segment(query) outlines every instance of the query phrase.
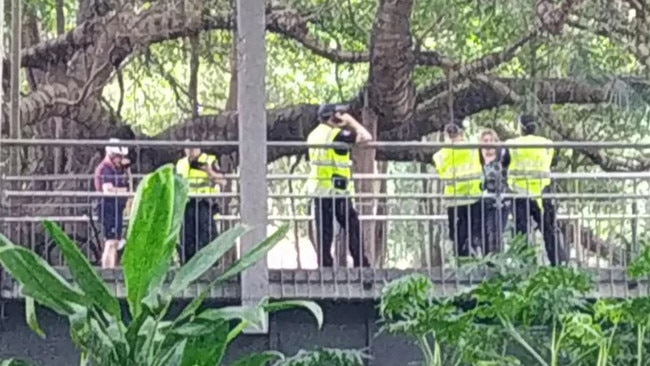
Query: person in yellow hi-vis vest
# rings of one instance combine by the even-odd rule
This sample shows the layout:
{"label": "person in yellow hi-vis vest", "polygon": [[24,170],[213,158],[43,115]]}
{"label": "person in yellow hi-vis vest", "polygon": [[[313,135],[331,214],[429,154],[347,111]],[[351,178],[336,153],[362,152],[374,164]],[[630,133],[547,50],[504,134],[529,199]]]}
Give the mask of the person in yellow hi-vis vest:
{"label": "person in yellow hi-vis vest", "polygon": [[[480,245],[481,231],[480,225],[481,219],[481,206],[480,206],[482,167],[478,148],[471,148],[457,149],[444,147],[433,155],[433,164],[444,185],[444,195],[451,198],[444,200],[447,209],[449,238],[454,243],[458,257],[470,257],[470,245]],[[455,143],[465,142],[463,127],[455,124],[449,124],[445,130],[445,141]],[[479,243],[472,243],[478,239]]]}
{"label": "person in yellow hi-vis vest", "polygon": [[[369,267],[369,262],[364,253],[361,238],[361,230],[358,214],[350,197],[350,190],[352,189],[351,170],[352,163],[349,148],[317,147],[309,147],[309,161],[311,169],[307,187],[308,192],[313,198],[316,227],[315,234],[319,249],[318,257],[322,267],[333,267],[331,248],[334,237],[334,219],[346,232],[346,236],[349,248],[355,267]],[[307,141],[310,145],[325,145],[335,143],[355,144],[372,140],[371,134],[353,117],[347,113],[348,107],[344,105],[325,104],[319,107],[318,116],[320,123],[308,136]]]}
{"label": "person in yellow hi-vis vest", "polygon": [[[555,153],[553,147],[541,147],[521,148],[513,147],[506,150],[504,158],[504,164],[507,168],[507,179],[509,189],[515,193],[526,194],[531,198],[523,197],[513,199],[513,211],[516,233],[527,235],[529,230],[529,218],[533,218],[543,235],[546,250],[550,263],[554,266],[567,260],[562,235],[557,227],[555,207],[551,199],[539,198],[543,193],[552,193],[550,175]],[[513,143],[553,144],[551,140],[537,135],[538,131],[538,125],[534,117],[530,115],[520,115],[517,120],[522,136],[505,141]]]}
{"label": "person in yellow hi-vis vest", "polygon": [[[191,197],[186,206],[183,228],[181,261],[185,262],[192,258],[198,250],[208,244],[217,237],[218,233],[214,217],[219,211],[219,207],[215,202],[216,198],[198,197]],[[189,194],[218,194],[221,186],[225,184],[225,179],[219,168],[216,156],[203,152],[198,148],[185,148],[185,156],[176,163],[176,173],[188,181],[189,189]]]}

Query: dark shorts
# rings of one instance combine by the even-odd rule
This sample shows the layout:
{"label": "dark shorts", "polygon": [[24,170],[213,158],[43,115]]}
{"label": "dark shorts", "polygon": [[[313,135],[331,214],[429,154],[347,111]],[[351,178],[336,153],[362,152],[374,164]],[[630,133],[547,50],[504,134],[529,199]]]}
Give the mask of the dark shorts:
{"label": "dark shorts", "polygon": [[123,218],[122,214],[107,214],[102,217],[102,221],[103,233],[105,240],[117,240],[122,239],[123,223]]}

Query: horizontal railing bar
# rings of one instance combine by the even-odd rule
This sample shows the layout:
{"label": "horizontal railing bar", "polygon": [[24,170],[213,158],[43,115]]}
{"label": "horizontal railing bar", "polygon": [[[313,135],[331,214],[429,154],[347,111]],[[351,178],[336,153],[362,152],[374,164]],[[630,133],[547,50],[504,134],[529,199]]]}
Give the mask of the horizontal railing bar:
{"label": "horizontal railing bar", "polygon": [[[552,179],[560,179],[564,180],[575,179],[609,179],[614,180],[637,179],[650,179],[650,172],[580,172],[570,173],[552,172],[549,177]],[[378,173],[374,174],[353,174],[353,180],[365,180],[374,179],[388,180],[407,179],[411,180],[424,179],[433,179],[440,180],[439,175],[435,174],[405,173],[391,173],[381,174]],[[28,182],[33,181],[54,181],[94,179],[94,176],[90,174],[84,175],[45,175],[23,176],[3,176],[1,180],[8,181]],[[309,174],[268,174],[266,179],[273,180],[308,180]],[[227,179],[239,179],[239,174],[227,174],[223,177]],[[144,174],[133,174],[133,178],[141,178],[145,176]]]}
{"label": "horizontal railing bar", "polygon": [[[17,191],[7,190],[2,193],[6,198],[17,197],[52,198],[118,198],[122,197],[126,198],[135,196],[135,192],[110,193],[83,191]],[[643,194],[623,193],[619,194],[607,193],[554,193],[532,194],[504,193],[497,196],[504,199],[517,198],[539,198],[556,199],[560,200],[565,199],[631,199],[648,198],[648,194]],[[448,201],[452,201],[461,199],[498,198],[495,194],[484,193],[480,195],[457,197],[447,196],[441,193],[419,193],[389,194],[357,193],[343,196],[355,199],[437,199]],[[269,194],[269,198],[282,199],[309,199],[314,198],[314,195],[306,194]],[[189,198],[214,198],[239,197],[239,193],[223,193],[209,194],[189,194]],[[334,194],[332,197],[341,197]]]}
{"label": "horizontal railing bar", "polygon": [[[483,148],[506,147],[529,148],[535,147],[548,148],[617,148],[650,149],[650,142],[597,141],[562,141],[547,143],[498,142],[494,143],[468,142],[459,143],[441,142],[407,141],[373,141],[354,147],[369,148],[441,148],[445,147],[452,148]],[[34,146],[38,147],[49,146],[68,147],[73,146],[98,147],[111,146],[140,147],[163,147],[167,148],[174,147],[178,148],[193,147],[222,147],[226,146],[235,147],[239,145],[239,141],[190,141],[168,140],[124,140],[117,142],[110,142],[106,140],[91,139],[87,140],[75,139],[3,139],[2,146]],[[267,141],[267,147],[338,148],[345,148],[351,145],[343,143],[317,144],[309,144],[305,141]]]}
{"label": "horizontal railing bar", "polygon": [[[650,219],[650,214],[641,214],[637,215],[629,214],[598,214],[592,215],[567,214],[563,215],[557,215],[557,220],[564,221],[573,221],[577,220],[588,221],[607,221],[633,219]],[[447,222],[447,215],[359,215],[360,221],[424,221]],[[78,216],[46,216],[34,217],[30,216],[12,217],[0,217],[0,222],[11,222],[15,223],[26,222],[40,222],[46,220],[57,222],[85,222],[90,220],[90,216],[86,215]],[[313,221],[315,216],[305,215],[298,215],[294,216],[284,215],[270,215],[268,221],[283,221],[296,222]],[[240,216],[228,215],[217,217],[216,221],[236,221],[240,220]],[[98,217],[93,216],[93,221],[98,221]],[[129,221],[129,218],[124,219]]]}

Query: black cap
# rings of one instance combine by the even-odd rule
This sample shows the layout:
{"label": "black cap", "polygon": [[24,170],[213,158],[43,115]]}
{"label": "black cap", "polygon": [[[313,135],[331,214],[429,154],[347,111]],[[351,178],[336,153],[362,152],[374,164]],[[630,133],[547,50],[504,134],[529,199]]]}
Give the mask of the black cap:
{"label": "black cap", "polygon": [[347,113],[349,110],[349,106],[346,104],[324,104],[319,107],[318,112],[318,117],[321,121],[325,121],[330,119],[335,113]]}
{"label": "black cap", "polygon": [[518,117],[518,122],[521,126],[522,127],[522,131],[526,134],[535,134],[538,129],[538,124],[536,118],[532,115],[527,114],[523,114]]}
{"label": "black cap", "polygon": [[447,134],[451,136],[458,135],[458,134],[463,132],[464,128],[463,128],[462,124],[452,123],[450,123],[445,126],[444,131]]}

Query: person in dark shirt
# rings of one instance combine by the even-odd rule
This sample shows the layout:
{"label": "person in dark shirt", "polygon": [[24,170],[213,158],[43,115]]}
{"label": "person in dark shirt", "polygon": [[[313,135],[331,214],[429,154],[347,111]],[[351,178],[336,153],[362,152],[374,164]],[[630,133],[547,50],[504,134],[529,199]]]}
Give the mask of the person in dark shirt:
{"label": "person in dark shirt", "polygon": [[[481,232],[481,248],[483,254],[495,253],[501,250],[503,234],[507,221],[509,210],[506,200],[498,197],[498,194],[507,192],[506,167],[504,164],[503,157],[505,153],[503,148],[481,148],[480,161],[483,168],[483,175],[481,187],[483,191],[492,195],[496,195],[496,197],[491,196],[482,198],[478,203],[479,207],[475,208],[479,211],[477,223],[480,226],[474,232]],[[485,143],[496,143],[500,141],[499,137],[495,131],[491,129],[484,129],[479,136],[480,142]]]}
{"label": "person in dark shirt", "polygon": [[[98,215],[102,223],[104,239],[105,239],[101,261],[102,268],[114,268],[117,264],[117,253],[121,246],[124,242],[122,238],[123,224],[123,213],[127,203],[128,197],[111,197],[111,194],[128,192],[128,181],[125,169],[129,162],[127,157],[128,153],[128,149],[124,147],[107,146],[105,157],[95,169],[94,178],[95,191],[106,193],[106,196],[99,199],[98,210]],[[113,143],[117,140],[111,140]]]}
{"label": "person in dark shirt", "polygon": [[[349,147],[336,148],[309,147],[309,160],[311,168],[308,189],[314,197],[314,204],[316,227],[316,240],[319,244],[319,258],[323,267],[333,267],[333,261],[331,247],[334,237],[334,219],[346,231],[348,245],[355,267],[369,267],[369,262],[363,251],[359,218],[349,195],[351,186],[351,161]],[[355,118],[348,114],[345,106],[326,104],[319,107],[318,114],[321,123],[310,133],[307,140],[309,144],[324,144],[337,143],[354,144],[372,140],[372,135]]]}

